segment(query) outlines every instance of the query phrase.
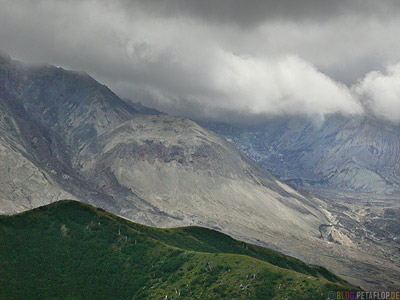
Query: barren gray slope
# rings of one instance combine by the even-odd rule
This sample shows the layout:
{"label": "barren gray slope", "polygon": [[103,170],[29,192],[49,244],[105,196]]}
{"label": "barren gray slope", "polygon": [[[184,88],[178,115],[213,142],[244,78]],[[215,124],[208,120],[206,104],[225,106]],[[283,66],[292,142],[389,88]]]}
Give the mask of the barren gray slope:
{"label": "barren gray slope", "polygon": [[[0,59],[0,171],[0,213],[11,213],[18,212],[29,209],[58,200],[68,198],[74,198],[71,194],[67,192],[43,169],[33,162],[36,160],[45,156],[49,146],[46,142],[45,132],[39,125],[29,121],[22,106],[13,97],[6,92],[5,85],[6,81],[4,77],[7,73],[5,71],[11,62],[11,59]],[[32,149],[36,148],[42,148],[39,152]]]}
{"label": "barren gray slope", "polygon": [[108,89],[85,74],[70,72],[50,66],[30,66],[14,61],[3,55],[0,60],[0,179],[0,208],[2,213],[12,213],[32,208],[65,198],[77,199],[91,203],[94,198],[97,205],[113,208],[110,196],[94,190],[72,168],[72,159],[74,154],[83,143],[131,117],[135,110],[124,103]]}
{"label": "barren gray slope", "polygon": [[[288,234],[302,234],[299,229],[306,234],[316,235],[316,225],[325,220],[325,215],[318,210],[319,202],[307,199],[285,185],[277,182],[271,175],[259,169],[222,139],[189,120],[166,116],[140,116],[101,136],[84,148],[77,160],[82,167],[81,173],[99,188],[113,190],[111,181],[133,192],[156,207],[167,215],[172,215],[180,221],[174,224],[174,220],[162,220],[158,215],[154,221],[149,215],[149,222],[167,226],[177,225],[183,221],[188,224],[195,222],[202,222],[222,228],[220,221],[229,222],[242,222],[242,225],[249,226],[261,223],[270,227],[269,231],[284,232]],[[127,217],[134,218],[127,212],[123,212]]]}

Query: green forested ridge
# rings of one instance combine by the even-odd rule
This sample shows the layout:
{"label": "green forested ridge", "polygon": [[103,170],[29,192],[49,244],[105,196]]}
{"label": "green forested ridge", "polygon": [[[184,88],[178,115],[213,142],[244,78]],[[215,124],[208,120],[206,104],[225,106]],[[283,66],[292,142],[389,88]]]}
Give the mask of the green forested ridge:
{"label": "green forested ridge", "polygon": [[0,217],[0,299],[167,299],[199,299],[326,299],[328,291],[355,289],[324,268],[308,265],[298,260],[264,248],[237,241],[226,235],[215,231],[198,227],[191,227],[171,229],[157,229],[133,223],[94,207],[74,201],[62,201],[17,215]]}

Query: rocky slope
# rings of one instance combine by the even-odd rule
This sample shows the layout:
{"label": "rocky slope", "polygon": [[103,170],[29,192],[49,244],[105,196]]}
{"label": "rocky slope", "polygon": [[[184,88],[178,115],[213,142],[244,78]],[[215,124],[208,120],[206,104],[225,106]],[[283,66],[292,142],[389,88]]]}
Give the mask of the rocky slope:
{"label": "rocky slope", "polygon": [[92,188],[72,167],[72,159],[82,145],[113,127],[133,117],[137,111],[125,103],[107,88],[84,73],[73,72],[50,66],[31,66],[12,60],[3,54],[0,59],[0,154],[2,158],[0,172],[2,180],[0,187],[0,212],[5,213],[17,212],[49,203],[61,199],[84,199],[89,202],[93,201],[104,206],[113,207],[113,201],[109,195],[100,193]]}
{"label": "rocky slope", "polygon": [[[74,198],[71,194],[67,192],[52,178],[51,174],[38,164],[39,160],[46,164],[46,157],[51,159],[51,143],[48,137],[48,132],[38,123],[33,121],[28,117],[24,108],[13,96],[9,94],[5,86],[8,74],[7,69],[12,60],[4,58],[0,60],[0,155],[0,176],[1,180],[0,189],[0,213],[7,213],[17,212],[35,207],[44,203],[48,203],[55,200],[64,199],[69,197]],[[47,163],[51,164],[50,159]]]}
{"label": "rocky slope", "polygon": [[396,257],[386,257],[380,252],[367,252],[369,242],[352,240],[347,228],[329,226],[338,220],[330,203],[307,193],[300,193],[277,179],[256,165],[223,139],[189,120],[163,115],[146,115],[124,102],[108,89],[87,75],[49,66],[28,66],[3,57],[0,66],[1,140],[2,150],[0,196],[3,213],[16,212],[64,198],[71,198],[94,204],[107,210],[143,224],[165,226],[199,225],[220,230],[240,239],[271,247],[313,263],[325,266],[359,285],[388,287],[397,285],[400,271],[396,264]]}
{"label": "rocky slope", "polygon": [[[132,191],[142,199],[152,203],[165,216],[173,216],[180,222],[206,222],[220,228],[224,225],[219,223],[223,220],[230,223],[239,222],[243,225],[258,224],[272,224],[267,232],[280,231],[295,234],[300,226],[306,232],[311,233],[316,223],[326,218],[318,209],[319,202],[303,197],[257,167],[222,139],[189,120],[180,118],[165,116],[140,116],[115,128],[87,145],[77,158],[83,175],[100,188],[111,193],[123,190]],[[150,222],[159,224],[163,222],[158,212],[155,220]],[[167,218],[165,222],[169,227],[171,220]],[[139,211],[141,215],[145,210],[143,206]]]}

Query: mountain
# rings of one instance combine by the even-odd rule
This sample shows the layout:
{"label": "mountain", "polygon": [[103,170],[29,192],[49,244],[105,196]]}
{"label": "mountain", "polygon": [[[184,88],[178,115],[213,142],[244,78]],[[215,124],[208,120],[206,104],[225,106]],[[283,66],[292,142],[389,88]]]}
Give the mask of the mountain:
{"label": "mountain", "polygon": [[99,135],[133,117],[137,111],[125,103],[106,87],[97,82],[85,73],[68,71],[51,66],[29,66],[3,56],[0,60],[0,156],[2,157],[0,170],[2,181],[0,185],[0,211],[4,213],[18,212],[62,199],[85,199],[90,202],[92,200],[98,204],[112,206],[113,202],[109,195],[100,193],[87,184],[84,179],[72,167],[73,158],[87,141]]}
{"label": "mountain", "polygon": [[290,117],[272,118],[265,122],[254,126],[246,126],[210,123],[204,125],[223,136],[248,155],[260,165],[282,180],[306,188],[311,187],[345,191],[371,193],[383,195],[400,195],[400,125],[368,116],[349,117],[338,115],[331,115],[322,122],[317,123],[312,120],[300,117]]}
{"label": "mountain", "polygon": [[[18,109],[5,116],[15,119],[15,128],[4,127],[4,133],[15,135],[15,143],[20,145],[20,152],[43,172],[44,176],[78,199],[84,199],[87,193],[97,202],[101,195],[104,199],[102,205],[113,211],[125,216],[148,224],[169,225],[177,222],[182,224],[202,221],[210,226],[221,226],[220,221],[230,222],[229,218],[248,226],[248,222],[263,223],[262,219],[271,218],[272,223],[282,223],[280,231],[296,234],[298,226],[302,226],[306,234],[317,235],[319,223],[326,221],[326,216],[318,210],[318,201],[307,199],[278,182],[268,173],[259,168],[222,139],[189,120],[160,115],[143,115],[120,99],[107,88],[85,74],[63,70],[52,66],[28,66],[18,62],[8,61],[0,69],[2,96],[2,103],[17,105]],[[14,203],[14,198],[21,199],[20,195],[4,192],[2,198],[10,198],[9,203]],[[18,174],[14,174],[13,179],[26,171],[22,167]],[[20,134],[22,128],[28,128],[27,134]],[[232,209],[227,213],[227,202]],[[277,231],[276,226],[270,227],[271,231]]]}
{"label": "mountain", "polygon": [[[379,232],[371,239],[369,212],[365,211],[365,224],[348,217],[345,205],[334,205],[324,196],[318,197],[306,191],[299,191],[280,181],[236,149],[228,142],[214,133],[187,119],[160,114],[123,101],[109,89],[84,73],[69,71],[51,66],[31,66],[4,57],[0,61],[0,99],[1,107],[0,132],[0,193],[1,213],[8,214],[24,211],[62,199],[75,199],[91,204],[139,223],[160,227],[172,227],[194,225],[216,229],[239,239],[274,249],[314,264],[325,266],[354,284],[369,288],[386,288],[398,286],[400,275],[398,247],[391,247],[399,241],[391,237],[390,243],[383,243]],[[386,222],[378,228],[396,228],[394,223]],[[381,212],[392,222],[395,218],[396,209],[393,214]],[[355,232],[353,224],[360,225]]]}
{"label": "mountain", "polygon": [[325,299],[329,292],[338,291],[358,290],[325,269],[303,263],[293,258],[253,245],[240,242],[216,231],[198,227],[190,227],[171,229],[157,229],[133,223],[99,209],[74,201],[61,201],[17,215],[0,218],[0,255],[1,259],[0,278],[0,298],[6,299],[195,299],[201,295],[201,299],[282,299],[286,298],[307,299]]}
{"label": "mountain", "polygon": [[[124,210],[124,215],[137,220],[136,214],[146,217],[145,222],[149,224],[177,225],[183,222],[188,224],[202,222],[220,229],[227,224],[246,226],[259,223],[269,227],[268,232],[280,231],[275,224],[285,228],[286,233],[298,234],[298,226],[308,233],[312,233],[317,223],[326,218],[319,210],[317,201],[303,197],[279,182],[272,176],[258,167],[222,139],[187,119],[167,116],[138,116],[94,140],[83,148],[76,159],[79,163],[81,173],[92,184],[116,197],[129,199],[137,195],[144,203],[132,202],[130,211]],[[125,191],[127,195],[121,195],[119,191]],[[142,205],[134,210],[134,205]]]}

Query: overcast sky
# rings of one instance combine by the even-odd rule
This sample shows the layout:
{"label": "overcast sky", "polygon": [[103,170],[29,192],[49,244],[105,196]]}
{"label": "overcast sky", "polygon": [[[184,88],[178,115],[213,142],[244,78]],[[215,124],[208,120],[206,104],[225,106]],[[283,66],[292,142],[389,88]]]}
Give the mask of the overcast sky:
{"label": "overcast sky", "polygon": [[16,59],[27,62],[48,63],[67,68],[86,71],[121,96],[173,114],[182,114],[190,117],[211,118],[227,121],[269,115],[296,114],[321,117],[331,113],[356,114],[370,113],[400,123],[400,1],[371,0],[291,0],[283,1],[261,0],[255,1],[229,0],[145,0],[141,1],[125,0],[0,0],[0,48]]}

